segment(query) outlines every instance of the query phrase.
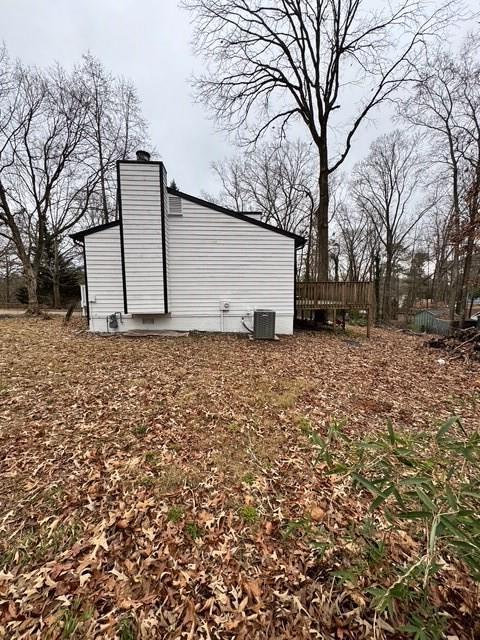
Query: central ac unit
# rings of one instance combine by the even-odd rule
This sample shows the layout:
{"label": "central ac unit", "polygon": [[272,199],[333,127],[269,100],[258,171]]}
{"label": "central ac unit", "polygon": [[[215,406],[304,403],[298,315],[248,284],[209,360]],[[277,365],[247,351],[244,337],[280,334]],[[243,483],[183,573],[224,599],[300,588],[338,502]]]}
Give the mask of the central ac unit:
{"label": "central ac unit", "polygon": [[255,310],[254,315],[254,329],[253,333],[255,339],[275,340],[275,312],[270,310]]}

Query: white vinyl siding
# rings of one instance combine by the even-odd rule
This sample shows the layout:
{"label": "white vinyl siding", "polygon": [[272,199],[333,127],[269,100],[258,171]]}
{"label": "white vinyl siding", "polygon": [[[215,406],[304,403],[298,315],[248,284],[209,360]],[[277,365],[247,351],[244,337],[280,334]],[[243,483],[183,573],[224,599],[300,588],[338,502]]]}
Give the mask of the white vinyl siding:
{"label": "white vinyl siding", "polygon": [[[137,220],[145,220],[145,226],[130,224],[128,240],[131,247],[137,238],[139,249],[135,263],[130,252],[130,268],[126,280],[130,295],[137,306],[129,305],[127,315],[123,316],[119,331],[145,329],[141,315],[149,316],[151,329],[246,332],[242,317],[249,327],[253,324],[252,312],[256,309],[270,309],[276,312],[277,333],[289,334],[293,332],[295,243],[293,239],[249,222],[182,198],[180,215],[169,215],[167,240],[168,316],[163,313],[163,268],[155,269],[157,280],[149,282],[147,303],[143,308],[138,304],[137,291],[132,283],[140,287],[144,281],[138,276],[151,268],[151,259],[144,247],[148,245],[148,228],[160,222],[159,193],[155,207],[142,206],[144,192],[140,191],[131,210],[139,214]],[[116,227],[96,232],[85,237],[88,289],[90,301],[91,330],[105,331],[105,316],[123,310],[123,287],[120,244],[120,228]],[[161,309],[152,309],[150,290],[161,291]],[[220,302],[229,302],[229,310],[222,314]],[[156,249],[161,256],[161,228],[159,233]]]}
{"label": "white vinyl siding", "polygon": [[169,279],[169,309],[173,315],[218,316],[220,301],[224,300],[230,303],[229,316],[240,315],[256,308],[271,309],[282,315],[291,315],[293,323],[294,301],[294,240],[258,226],[186,200],[182,199],[182,216],[169,216],[169,234],[170,238],[168,259]]}
{"label": "white vinyl siding", "polygon": [[123,297],[123,284],[121,266],[120,235],[120,228],[118,226],[99,231],[84,238],[87,267],[87,280],[90,315],[104,314],[108,315],[118,311],[122,313],[124,308]]}
{"label": "white vinyl siding", "polygon": [[123,234],[125,277],[127,296],[128,313],[164,313],[164,296],[161,200],[160,174],[161,166],[157,163],[120,163],[120,180]]}

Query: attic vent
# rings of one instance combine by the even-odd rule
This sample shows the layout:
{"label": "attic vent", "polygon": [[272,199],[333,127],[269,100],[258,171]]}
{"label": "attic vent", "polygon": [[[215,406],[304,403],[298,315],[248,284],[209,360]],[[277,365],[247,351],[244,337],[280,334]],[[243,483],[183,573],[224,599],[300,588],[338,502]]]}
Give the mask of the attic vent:
{"label": "attic vent", "polygon": [[182,201],[180,197],[176,196],[169,196],[169,213],[173,215],[182,215]]}

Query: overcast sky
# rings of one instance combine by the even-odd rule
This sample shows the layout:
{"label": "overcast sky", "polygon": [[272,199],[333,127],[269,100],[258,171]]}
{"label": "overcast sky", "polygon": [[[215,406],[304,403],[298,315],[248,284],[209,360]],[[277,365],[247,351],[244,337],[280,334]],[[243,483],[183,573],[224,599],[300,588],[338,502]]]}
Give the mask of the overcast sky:
{"label": "overcast sky", "polygon": [[[79,62],[81,55],[88,50],[102,61],[106,68],[117,75],[122,75],[132,80],[137,88],[142,102],[143,112],[149,123],[152,141],[165,163],[170,178],[175,178],[180,189],[198,195],[203,191],[215,192],[218,187],[210,167],[212,161],[221,159],[235,151],[233,146],[222,133],[217,132],[204,107],[194,103],[189,79],[201,64],[192,55],[190,44],[192,33],[188,14],[177,7],[177,0],[0,0],[1,18],[0,34],[12,57],[19,57],[26,63],[46,66],[56,61],[68,68]],[[361,131],[350,163],[365,154],[369,143],[380,131],[389,127],[388,117],[378,115]]]}

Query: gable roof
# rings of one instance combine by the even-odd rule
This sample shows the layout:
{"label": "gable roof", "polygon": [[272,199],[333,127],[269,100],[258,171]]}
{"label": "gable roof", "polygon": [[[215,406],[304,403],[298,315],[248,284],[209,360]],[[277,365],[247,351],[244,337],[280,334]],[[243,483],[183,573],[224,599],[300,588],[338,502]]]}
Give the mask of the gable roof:
{"label": "gable roof", "polygon": [[[287,237],[294,240],[296,249],[304,246],[306,241],[304,237],[291,232],[286,231],[262,221],[248,214],[253,212],[238,212],[233,210],[171,188],[166,189],[170,195],[179,197],[193,203],[227,215]],[[99,225],[71,234],[70,237],[75,241],[82,240],[86,236],[120,225],[120,221],[116,220],[111,222]]]}
{"label": "gable roof", "polygon": [[85,229],[70,235],[70,236],[74,241],[83,240],[84,237],[107,229],[115,227],[120,225],[120,220],[116,220],[111,222],[106,223]]}
{"label": "gable roof", "polygon": [[291,232],[286,231],[257,219],[247,214],[251,213],[253,212],[239,212],[202,199],[171,188],[166,189],[170,195],[177,196],[188,201],[238,219],[274,232],[294,240],[296,248],[303,247],[306,241],[304,237]]}

